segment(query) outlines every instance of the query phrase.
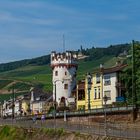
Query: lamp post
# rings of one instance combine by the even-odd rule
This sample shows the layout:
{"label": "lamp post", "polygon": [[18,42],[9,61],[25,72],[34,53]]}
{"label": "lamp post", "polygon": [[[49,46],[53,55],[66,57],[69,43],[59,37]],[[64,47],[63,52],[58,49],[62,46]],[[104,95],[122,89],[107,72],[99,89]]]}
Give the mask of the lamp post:
{"label": "lamp post", "polygon": [[107,121],[106,108],[106,104],[108,100],[108,97],[105,95],[103,98],[105,105],[104,113],[104,117],[105,121],[104,119],[104,124],[105,128],[104,126],[105,133],[105,136],[107,136]]}
{"label": "lamp post", "polygon": [[91,108],[90,103],[90,93],[92,81],[91,83],[91,76],[89,72],[87,75],[87,83],[88,87],[87,85],[88,91],[88,110],[92,109]]}

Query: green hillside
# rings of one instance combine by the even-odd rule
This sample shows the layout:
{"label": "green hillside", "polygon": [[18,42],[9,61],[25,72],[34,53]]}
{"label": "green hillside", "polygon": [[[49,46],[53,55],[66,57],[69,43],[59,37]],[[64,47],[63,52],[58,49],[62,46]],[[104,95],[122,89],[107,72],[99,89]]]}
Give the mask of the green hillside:
{"label": "green hillside", "polygon": [[[52,91],[52,72],[49,63],[51,62],[47,61],[50,59],[47,57],[51,55],[46,55],[48,56],[45,56],[28,60],[24,60],[16,62],[8,63],[4,64],[0,64],[0,92],[1,94],[6,93],[6,89],[8,91],[13,91],[11,90],[14,86],[16,93],[19,93],[24,92],[29,90],[31,86],[37,86],[42,88],[46,91]],[[84,54],[89,56],[89,57],[82,60],[79,60],[78,64],[77,79],[78,80],[84,78],[87,72],[92,72],[96,69],[99,68],[100,64],[103,64],[105,68],[106,67],[110,67],[114,65],[119,58],[117,56],[126,51],[128,52],[130,48],[130,44],[124,44],[120,45],[117,45],[111,46],[107,48],[98,48],[84,49],[78,50],[77,53],[80,51]],[[114,52],[113,50],[114,47]],[[47,62],[44,61],[46,60]]]}

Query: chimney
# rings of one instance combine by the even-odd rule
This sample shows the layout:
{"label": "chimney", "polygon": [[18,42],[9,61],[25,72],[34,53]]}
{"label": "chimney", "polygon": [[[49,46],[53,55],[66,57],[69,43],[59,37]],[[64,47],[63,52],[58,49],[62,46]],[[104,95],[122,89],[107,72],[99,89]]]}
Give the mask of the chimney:
{"label": "chimney", "polygon": [[100,63],[100,69],[103,69],[104,68],[102,63],[101,65]]}
{"label": "chimney", "polygon": [[100,72],[103,72],[104,68],[103,64],[100,64]]}

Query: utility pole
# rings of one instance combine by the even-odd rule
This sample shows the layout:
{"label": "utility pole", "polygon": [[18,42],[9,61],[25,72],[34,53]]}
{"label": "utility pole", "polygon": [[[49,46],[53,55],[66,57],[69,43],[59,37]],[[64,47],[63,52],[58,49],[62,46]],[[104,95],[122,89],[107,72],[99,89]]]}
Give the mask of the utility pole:
{"label": "utility pole", "polygon": [[91,108],[90,101],[90,93],[92,81],[91,83],[91,76],[89,72],[87,75],[87,83],[88,95],[88,110],[92,109]]}
{"label": "utility pole", "polygon": [[106,104],[108,100],[108,97],[105,95],[103,98],[105,104],[104,113],[104,135],[107,136],[107,112],[106,114],[107,105]]}
{"label": "utility pole", "polygon": [[63,33],[63,52],[65,52],[65,37]]}
{"label": "utility pole", "polygon": [[135,45],[135,41],[133,39],[132,42],[132,102],[133,106],[136,106],[137,102],[136,104],[137,101],[136,98],[136,92],[135,85],[136,87],[135,82],[135,47],[134,49]]}
{"label": "utility pole", "polygon": [[135,74],[135,42],[136,41],[132,40],[132,98],[133,112],[133,122],[136,118],[137,114],[136,110],[137,112],[137,102],[136,87],[136,81],[135,77],[136,79]]}
{"label": "utility pole", "polygon": [[54,120],[55,126],[54,124],[54,129],[56,129],[56,81],[54,82],[55,90],[55,94],[54,107]]}

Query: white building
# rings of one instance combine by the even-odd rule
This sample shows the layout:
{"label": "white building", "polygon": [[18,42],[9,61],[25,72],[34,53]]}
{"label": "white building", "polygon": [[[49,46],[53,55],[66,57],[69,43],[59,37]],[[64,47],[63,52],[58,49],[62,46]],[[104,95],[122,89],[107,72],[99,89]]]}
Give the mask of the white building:
{"label": "white building", "polygon": [[102,70],[103,74],[103,98],[106,95],[108,98],[107,104],[112,104],[119,101],[124,101],[124,86],[120,78],[121,75],[120,75],[122,71],[122,69],[126,67],[128,65],[118,65],[118,66],[106,69],[104,69]]}
{"label": "white building", "polygon": [[2,113],[3,117],[13,116],[12,115],[12,107],[13,103],[11,98],[10,100],[6,101],[4,101],[3,105],[2,109],[3,107],[3,112]]}
{"label": "white building", "polygon": [[52,79],[53,85],[53,101],[55,101],[55,98],[58,105],[59,107],[62,102],[62,104],[67,106],[70,102],[75,101],[70,98],[73,90],[76,86],[76,79],[77,63],[77,55],[69,51],[64,52],[66,53],[60,53],[52,52],[51,55],[51,65],[53,72],[53,81]]}
{"label": "white building", "polygon": [[32,88],[30,92],[31,92],[31,93],[30,108],[32,113],[34,114],[43,113],[47,111],[47,109],[46,105],[48,105],[48,103],[52,101],[52,94],[50,93],[44,93],[41,89],[33,88]]}
{"label": "white building", "polygon": [[16,101],[15,99],[14,106],[14,110],[15,116],[19,116],[20,115],[21,107],[21,101],[17,99]]}

